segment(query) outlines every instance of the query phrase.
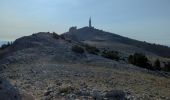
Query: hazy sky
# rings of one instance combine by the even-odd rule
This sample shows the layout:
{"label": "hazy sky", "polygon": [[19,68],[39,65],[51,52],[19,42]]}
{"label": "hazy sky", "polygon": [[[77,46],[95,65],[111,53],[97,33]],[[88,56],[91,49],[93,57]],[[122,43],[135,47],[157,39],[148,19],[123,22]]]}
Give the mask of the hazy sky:
{"label": "hazy sky", "polygon": [[140,40],[144,41],[153,42],[157,43],[170,45],[170,0],[0,0],[0,40],[13,40],[17,38],[22,36],[27,35],[41,31],[48,31],[52,32],[54,31],[60,34],[67,31],[70,26],[77,26],[78,28],[83,27],[88,25],[88,20],[91,15],[92,21],[94,27],[101,29],[121,35]]}

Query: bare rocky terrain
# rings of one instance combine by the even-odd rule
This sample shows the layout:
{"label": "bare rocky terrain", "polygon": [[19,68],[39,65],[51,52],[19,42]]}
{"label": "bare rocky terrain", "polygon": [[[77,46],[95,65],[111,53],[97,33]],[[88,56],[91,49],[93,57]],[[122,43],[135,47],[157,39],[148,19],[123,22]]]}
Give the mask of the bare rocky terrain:
{"label": "bare rocky terrain", "polygon": [[[69,32],[63,35],[59,36],[53,33],[43,32],[39,32],[41,33],[34,34],[30,36],[22,37],[18,39],[10,46],[5,49],[0,51],[0,69],[1,73],[0,76],[4,79],[8,80],[15,92],[15,96],[6,100],[21,100],[86,100],[170,100],[170,73],[161,71],[153,71],[135,66],[130,64],[126,62],[126,57],[133,52],[138,51],[144,52],[152,58],[158,57],[163,59],[166,59],[162,57],[157,53],[128,44],[119,43],[112,45],[106,42],[101,42],[97,42],[93,40],[76,40],[82,38],[69,36]],[[120,52],[125,60],[121,60],[117,61],[108,59],[98,55],[91,54],[86,51],[86,49],[84,53],[79,53],[73,52],[72,47],[79,44],[83,49],[82,42],[95,46],[102,50],[102,46],[110,48]],[[0,87],[0,94],[2,90]],[[167,57],[166,60],[170,60]],[[170,48],[167,49],[166,53]],[[73,31],[74,35],[76,33]],[[88,33],[89,31],[85,32]]]}

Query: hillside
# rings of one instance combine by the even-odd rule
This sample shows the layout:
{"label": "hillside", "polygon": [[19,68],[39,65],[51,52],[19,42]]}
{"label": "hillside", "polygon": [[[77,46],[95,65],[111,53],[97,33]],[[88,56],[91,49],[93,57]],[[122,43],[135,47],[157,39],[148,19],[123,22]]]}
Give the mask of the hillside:
{"label": "hillside", "polygon": [[109,48],[117,51],[121,51],[125,53],[128,53],[141,52],[149,54],[153,54],[164,57],[170,57],[170,48],[166,46],[153,44],[145,42],[143,42],[136,40],[125,37],[112,33],[103,31],[104,30],[99,30],[92,27],[92,28],[87,27],[83,27],[83,28],[71,30],[70,31],[63,34],[66,38],[70,38],[72,40],[79,41],[87,43],[91,45],[93,45],[100,48]]}
{"label": "hillside", "polygon": [[[147,51],[142,48],[137,47],[131,44],[130,44],[133,40],[117,35],[101,31],[96,29],[86,28],[82,28],[60,36],[55,33],[44,32],[40,32],[29,36],[22,37],[14,41],[14,43],[8,47],[0,51],[0,76],[8,80],[18,91],[22,100],[26,100],[27,97],[30,100],[77,100],[75,99],[84,100],[104,100],[102,99],[111,100],[133,100],[154,99],[168,100],[170,97],[170,73],[168,72],[157,71],[153,71],[135,66],[126,62],[122,60],[117,61],[106,58],[100,55],[89,53],[85,46],[80,41],[91,44],[98,41],[98,45],[94,44],[100,50],[104,45],[104,48],[111,48],[107,44],[113,45],[111,49],[115,48],[125,53],[124,49],[130,52],[130,49],[140,50],[156,57],[151,51]],[[74,45],[83,48],[84,51],[82,53],[73,50]],[[120,48],[113,46],[117,45],[121,43]],[[141,42],[137,41],[142,44],[147,44],[142,42]],[[132,41],[127,43],[124,41]]]}

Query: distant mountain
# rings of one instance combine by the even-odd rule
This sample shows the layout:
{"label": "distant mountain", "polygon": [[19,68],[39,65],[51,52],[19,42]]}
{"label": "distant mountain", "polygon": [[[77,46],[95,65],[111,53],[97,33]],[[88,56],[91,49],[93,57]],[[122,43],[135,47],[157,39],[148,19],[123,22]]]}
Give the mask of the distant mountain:
{"label": "distant mountain", "polygon": [[170,48],[167,46],[160,45],[154,44],[149,43],[136,40],[125,37],[112,33],[103,31],[104,30],[99,30],[92,27],[85,27],[78,29],[74,28],[76,27],[71,27],[73,28],[70,28],[70,31],[63,34],[62,35],[69,39],[77,41],[79,41],[87,43],[91,45],[93,45],[99,48],[107,48],[122,52],[127,53],[141,52],[149,54],[154,54],[160,56],[166,57],[170,57]]}

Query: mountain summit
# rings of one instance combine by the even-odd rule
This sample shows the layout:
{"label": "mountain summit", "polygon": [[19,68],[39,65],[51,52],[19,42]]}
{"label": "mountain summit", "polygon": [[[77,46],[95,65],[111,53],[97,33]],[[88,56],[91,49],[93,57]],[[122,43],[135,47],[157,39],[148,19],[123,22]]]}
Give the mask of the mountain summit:
{"label": "mountain summit", "polygon": [[75,27],[71,27],[69,31],[63,34],[62,35],[69,39],[86,43],[90,45],[97,46],[95,47],[102,48],[109,48],[114,50],[119,51],[126,53],[142,52],[144,53],[153,54],[164,57],[170,57],[170,48],[166,46],[155,44],[153,44],[136,40],[121,36],[114,33],[106,32],[102,30],[96,29],[93,27],[85,27],[78,29]]}

